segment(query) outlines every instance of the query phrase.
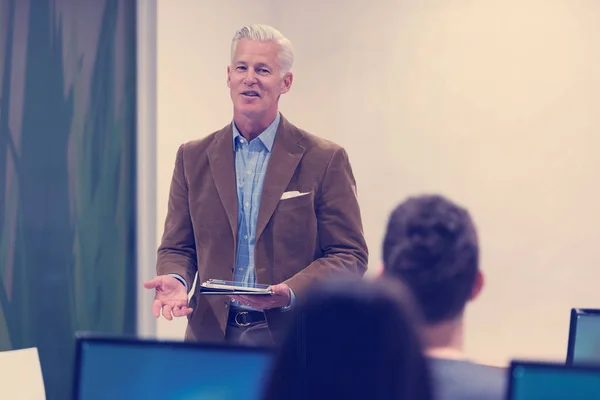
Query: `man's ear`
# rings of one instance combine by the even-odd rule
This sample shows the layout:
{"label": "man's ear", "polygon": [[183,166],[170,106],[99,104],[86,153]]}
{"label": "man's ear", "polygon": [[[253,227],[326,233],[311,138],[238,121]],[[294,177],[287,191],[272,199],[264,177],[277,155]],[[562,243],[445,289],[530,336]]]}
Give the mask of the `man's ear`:
{"label": "man's ear", "polygon": [[227,87],[230,88],[231,88],[231,82],[230,78],[231,68],[230,66],[227,66]]}
{"label": "man's ear", "polygon": [[480,294],[483,288],[485,279],[483,273],[479,270],[478,270],[475,278],[471,294],[469,301],[472,301],[476,299]]}
{"label": "man's ear", "polygon": [[374,275],[377,278],[379,278],[383,276],[384,272],[384,267],[383,263],[379,263],[377,267],[376,268]]}
{"label": "man's ear", "polygon": [[292,72],[288,72],[283,76],[282,83],[281,94],[284,94],[288,92],[291,88],[293,80],[293,76]]}

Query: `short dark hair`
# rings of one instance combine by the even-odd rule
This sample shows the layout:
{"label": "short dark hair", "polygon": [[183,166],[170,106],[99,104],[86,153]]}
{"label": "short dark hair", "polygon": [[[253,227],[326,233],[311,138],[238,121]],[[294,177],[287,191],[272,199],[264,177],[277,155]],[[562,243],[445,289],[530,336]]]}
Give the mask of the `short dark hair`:
{"label": "short dark hair", "polygon": [[479,250],[476,230],[468,211],[440,195],[424,195],[409,198],[394,209],[389,218],[383,248],[384,274],[399,277],[411,288],[428,324],[434,324],[453,319],[462,313],[471,295],[479,266]]}
{"label": "short dark hair", "polygon": [[420,335],[420,318],[418,308],[409,289],[398,280],[387,281],[358,279],[336,279],[315,284],[293,313],[291,324],[272,367],[265,389],[263,400],[274,400],[281,399],[294,400],[320,398],[333,399],[367,398],[377,400],[397,399],[414,400],[432,400],[429,368],[422,350]]}

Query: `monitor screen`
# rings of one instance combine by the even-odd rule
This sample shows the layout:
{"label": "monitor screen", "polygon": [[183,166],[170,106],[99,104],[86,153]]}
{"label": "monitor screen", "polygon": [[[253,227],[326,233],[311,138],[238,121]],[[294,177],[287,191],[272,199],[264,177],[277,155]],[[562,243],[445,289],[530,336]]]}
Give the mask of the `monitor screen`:
{"label": "monitor screen", "polygon": [[600,364],[600,312],[584,312],[577,313],[573,323],[576,324],[571,334],[574,335],[571,352],[570,359],[571,363],[576,364]]}
{"label": "monitor screen", "polygon": [[80,400],[121,399],[146,399],[177,400],[200,399],[229,400],[244,398],[250,400],[259,398],[262,387],[272,355],[268,350],[172,342],[123,340],[79,339],[75,391],[75,398]]}
{"label": "monitor screen", "polygon": [[557,400],[561,399],[577,400],[600,399],[600,368],[570,366],[558,364],[516,363],[511,364],[510,400]]}

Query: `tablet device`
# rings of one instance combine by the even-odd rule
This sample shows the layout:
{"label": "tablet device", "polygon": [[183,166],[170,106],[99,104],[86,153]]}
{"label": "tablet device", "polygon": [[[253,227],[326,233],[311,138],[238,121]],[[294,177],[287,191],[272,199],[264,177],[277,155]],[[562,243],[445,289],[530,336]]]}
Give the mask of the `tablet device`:
{"label": "tablet device", "polygon": [[241,282],[228,281],[215,279],[209,279],[201,284],[199,290],[200,294],[211,295],[272,295],[271,285],[263,284],[248,284]]}

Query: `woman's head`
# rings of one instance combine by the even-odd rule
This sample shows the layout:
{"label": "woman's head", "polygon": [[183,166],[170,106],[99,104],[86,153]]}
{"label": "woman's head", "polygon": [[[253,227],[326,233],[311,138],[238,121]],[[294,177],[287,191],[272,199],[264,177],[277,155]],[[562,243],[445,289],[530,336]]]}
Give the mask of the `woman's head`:
{"label": "woman's head", "polygon": [[360,398],[379,399],[429,399],[429,381],[428,372],[418,336],[419,319],[409,290],[398,282],[354,280],[322,284],[306,296],[308,300],[298,306],[289,331],[274,365],[266,393],[266,399],[310,399],[315,398],[338,399]]}

